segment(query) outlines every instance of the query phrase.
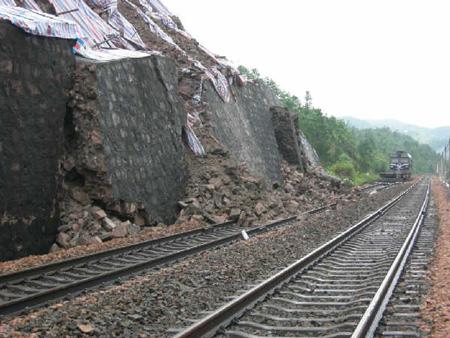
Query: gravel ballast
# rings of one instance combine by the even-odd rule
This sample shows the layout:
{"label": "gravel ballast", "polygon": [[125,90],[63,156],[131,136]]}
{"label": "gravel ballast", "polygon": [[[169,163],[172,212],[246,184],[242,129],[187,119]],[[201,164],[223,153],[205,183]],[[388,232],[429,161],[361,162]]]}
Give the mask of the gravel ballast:
{"label": "gravel ballast", "polygon": [[236,296],[239,290],[249,289],[249,285],[266,278],[272,273],[300,258],[382,205],[405,189],[409,184],[402,184],[374,194],[363,196],[360,201],[339,204],[337,210],[330,211],[304,218],[293,224],[255,237],[247,241],[240,241],[216,250],[202,253],[157,271],[151,271],[126,281],[120,285],[105,287],[71,300],[58,303],[46,308],[36,310],[26,314],[5,320],[0,325],[0,334],[19,336],[33,334],[44,337],[81,336],[87,335],[100,336],[120,336],[165,337],[170,335],[167,329],[188,326],[187,319],[199,318],[203,311],[213,310],[227,301],[229,296]]}
{"label": "gravel ballast", "polygon": [[450,290],[448,286],[450,275],[450,248],[449,244],[450,238],[450,191],[437,178],[433,178],[433,189],[440,221],[437,242],[435,247],[434,258],[430,267],[429,280],[431,287],[421,307],[421,314],[423,322],[422,330],[427,333],[427,337],[435,338],[442,337],[450,337]]}

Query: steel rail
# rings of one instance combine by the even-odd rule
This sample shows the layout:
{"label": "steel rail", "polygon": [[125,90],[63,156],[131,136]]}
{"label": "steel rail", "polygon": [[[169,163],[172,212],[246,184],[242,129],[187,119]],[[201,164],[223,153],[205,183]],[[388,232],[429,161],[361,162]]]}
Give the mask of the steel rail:
{"label": "steel rail", "polygon": [[[276,227],[290,223],[297,219],[298,215],[270,222],[266,224],[249,228],[243,228],[223,237],[183,249],[169,253],[165,255],[121,267],[86,278],[46,289],[39,292],[5,302],[0,304],[0,316],[17,312],[30,307],[34,307],[55,299],[81,292],[99,285],[143,270],[170,263],[177,260],[242,238],[241,230],[245,230],[249,236],[269,231]],[[235,224],[235,222],[226,222],[206,228],[198,229],[154,240],[145,241],[127,246],[60,261],[0,276],[0,286],[29,280],[35,277],[56,272],[92,262],[122,254],[168,242],[198,234],[214,234],[213,230]],[[336,203],[305,211],[302,215],[313,214],[335,207]]]}
{"label": "steel rail", "polygon": [[229,221],[222,223],[213,225],[208,227],[191,230],[168,236],[163,237],[156,239],[151,239],[128,245],[80,256],[66,259],[55,262],[45,264],[10,273],[0,274],[0,284],[19,279],[26,278],[33,275],[40,274],[59,269],[68,266],[81,264],[106,257],[140,249],[149,246],[153,246],[178,239],[202,233],[209,232],[214,229],[225,227],[236,223],[233,221]]}
{"label": "steel rail", "polygon": [[405,266],[408,258],[419,235],[429,201],[430,185],[428,185],[427,192],[419,213],[406,239],[396,257],[383,281],[362,317],[352,335],[352,338],[369,338],[373,336],[389,300],[395,288]]}
{"label": "steel rail", "polygon": [[345,231],[302,258],[298,260],[279,272],[259,284],[240,296],[224,305],[217,310],[196,322],[181,332],[175,335],[174,338],[203,338],[212,337],[220,328],[229,324],[235,319],[242,315],[246,310],[252,307],[257,303],[294,278],[299,273],[336,248],[344,243],[371,224],[395,205],[415,187],[419,182],[419,180],[405,191],[374,212],[368,215]]}
{"label": "steel rail", "polygon": [[[68,266],[81,264],[106,257],[140,249],[149,246],[153,246],[178,239],[202,233],[210,232],[212,230],[231,225],[237,223],[234,221],[226,221],[226,222],[215,224],[210,226],[182,232],[176,234],[155,239],[146,240],[136,243],[89,254],[70,258],[17,271],[3,274],[0,274],[0,284],[15,280],[26,278],[33,275],[41,274]],[[331,208],[335,208],[338,203],[332,203],[304,212],[303,215],[311,214],[315,214]],[[298,216],[291,216],[282,220],[291,220]],[[255,229],[260,227],[256,226]],[[269,224],[263,225],[268,226]]]}

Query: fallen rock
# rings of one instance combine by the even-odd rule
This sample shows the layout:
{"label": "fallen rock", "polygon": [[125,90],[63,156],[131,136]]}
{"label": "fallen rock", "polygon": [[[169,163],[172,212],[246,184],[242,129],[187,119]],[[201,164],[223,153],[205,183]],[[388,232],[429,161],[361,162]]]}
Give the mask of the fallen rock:
{"label": "fallen rock", "polygon": [[105,242],[111,240],[113,238],[111,233],[109,232],[105,232],[107,233],[103,233],[98,237],[103,241],[101,242]]}
{"label": "fallen rock", "polygon": [[115,238],[119,238],[126,237],[128,233],[128,228],[131,223],[128,221],[124,222],[123,222],[119,225],[115,227],[112,231],[112,237]]}
{"label": "fallen rock", "polygon": [[80,236],[78,239],[78,245],[83,245],[98,244],[103,242],[101,238],[98,236],[92,236],[86,233],[85,233],[81,235]]}
{"label": "fallen rock", "polygon": [[222,187],[223,185],[223,183],[221,179],[222,178],[216,177],[212,178],[211,178],[208,183],[213,186],[214,186],[215,189],[218,189]]}
{"label": "fallen rock", "polygon": [[287,204],[287,208],[290,213],[296,213],[298,211],[299,207],[300,204],[296,201],[294,200],[290,200]]}
{"label": "fallen rock", "polygon": [[241,210],[238,208],[233,208],[230,210],[229,217],[232,220],[237,220],[239,217],[241,213]]}
{"label": "fallen rock", "polygon": [[188,207],[188,204],[186,202],[182,201],[178,201],[178,206],[183,209]]}
{"label": "fallen rock", "polygon": [[58,245],[64,248],[69,248],[70,246],[70,235],[66,234],[68,233],[60,232],[57,237],[56,242]]}
{"label": "fallen rock", "polygon": [[191,218],[197,221],[202,222],[204,219],[205,218],[201,215],[196,214],[191,217]]}
{"label": "fallen rock", "polygon": [[103,228],[108,231],[112,231],[115,227],[116,229],[116,224],[110,219],[108,217],[104,217],[106,218],[103,218],[102,223]]}
{"label": "fallen rock", "polygon": [[49,251],[50,253],[55,252],[61,250],[61,249],[55,242],[51,247]]}
{"label": "fallen rock", "polygon": [[102,225],[101,224],[97,222],[93,222],[90,227],[93,231],[97,232],[102,229]]}
{"label": "fallen rock", "polygon": [[73,223],[71,227],[74,232],[79,232],[81,228],[80,224],[77,223]]}
{"label": "fallen rock", "polygon": [[216,216],[210,214],[206,212],[203,212],[203,215],[205,219],[211,223],[216,224],[222,223],[226,221],[227,216],[226,215]]}
{"label": "fallen rock", "polygon": [[284,188],[287,193],[292,193],[294,191],[294,187],[289,183],[287,183]]}
{"label": "fallen rock", "polygon": [[141,229],[138,225],[134,224],[129,224],[128,227],[128,234],[132,236],[134,236],[138,234],[139,233]]}
{"label": "fallen rock", "polygon": [[258,202],[255,207],[255,212],[257,216],[261,216],[265,211],[266,209],[264,205],[260,202]]}
{"label": "fallen rock", "polygon": [[134,217],[134,224],[136,224],[138,226],[144,226],[146,225],[146,221],[145,217],[139,214],[136,214]]}
{"label": "fallen rock", "polygon": [[93,207],[92,209],[91,207],[91,212],[97,220],[101,220],[108,216],[107,215],[106,212],[102,209],[97,207]]}
{"label": "fallen rock", "polygon": [[65,232],[71,229],[72,228],[71,225],[67,224],[63,225],[59,227],[58,227],[57,231],[58,229],[58,232]]}
{"label": "fallen rock", "polygon": [[238,223],[239,225],[243,225],[244,224],[246,219],[246,215],[245,211],[242,211],[239,216]]}
{"label": "fallen rock", "polygon": [[136,212],[137,208],[136,204],[134,203],[125,202],[123,205],[122,212],[122,213],[129,214],[134,214]]}
{"label": "fallen rock", "polygon": [[94,236],[94,238],[93,236],[90,244],[97,244],[102,243],[102,241],[100,237],[98,236]]}
{"label": "fallen rock", "polygon": [[83,333],[87,334],[92,333],[95,329],[93,325],[89,324],[78,324],[77,326],[79,330]]}
{"label": "fallen rock", "polygon": [[91,201],[88,195],[82,188],[78,187],[73,187],[70,192],[73,199],[83,205],[89,204]]}

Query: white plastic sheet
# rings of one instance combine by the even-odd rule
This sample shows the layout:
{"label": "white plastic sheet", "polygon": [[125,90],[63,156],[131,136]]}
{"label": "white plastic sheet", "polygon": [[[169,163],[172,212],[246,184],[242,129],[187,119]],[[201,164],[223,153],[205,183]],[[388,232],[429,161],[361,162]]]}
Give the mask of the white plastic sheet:
{"label": "white plastic sheet", "polygon": [[77,23],[78,31],[78,37],[83,39],[90,46],[100,46],[103,48],[114,48],[129,47],[125,41],[119,36],[118,32],[111,27],[82,0],[49,0],[54,7],[57,13],[65,13],[58,16],[71,20]]}
{"label": "white plastic sheet", "polygon": [[0,0],[0,6],[14,6],[12,7],[16,6],[16,4],[14,0]]}
{"label": "white plastic sheet", "polygon": [[187,141],[190,148],[196,156],[198,156],[202,157],[206,155],[206,153],[200,141],[197,137],[194,131],[188,126],[187,126],[185,130],[186,131]]}
{"label": "white plastic sheet", "polygon": [[222,99],[225,102],[229,102],[231,99],[231,95],[228,82],[225,76],[219,71],[215,68],[212,68],[211,71],[206,71],[206,74],[213,84],[216,91]]}
{"label": "white plastic sheet", "polygon": [[173,14],[158,0],[144,0],[148,2],[153,9],[157,12],[170,17]]}
{"label": "white plastic sheet", "polygon": [[157,54],[158,53],[147,51],[145,52],[128,50],[124,49],[93,49],[86,45],[85,41],[81,39],[77,39],[77,41],[73,49],[74,53],[82,56],[89,59],[106,62],[126,58],[139,58],[146,57],[153,54]]}
{"label": "white plastic sheet", "polygon": [[20,0],[18,1],[20,6],[27,9],[36,11],[41,12],[43,12],[42,11],[38,4],[33,0]]}
{"label": "white plastic sheet", "polygon": [[0,6],[0,19],[6,20],[10,22],[14,25],[22,29],[26,32],[35,35],[50,37],[56,37],[68,39],[77,39],[77,27],[75,23],[71,21],[62,19],[45,13],[32,11],[18,7],[4,6]]}
{"label": "white plastic sheet", "polygon": [[134,26],[120,13],[117,7],[117,0],[87,0],[87,3],[95,10],[106,13],[107,17],[107,21],[109,25],[110,25],[123,36],[123,38],[134,44],[138,46],[142,49],[145,49],[145,45]]}

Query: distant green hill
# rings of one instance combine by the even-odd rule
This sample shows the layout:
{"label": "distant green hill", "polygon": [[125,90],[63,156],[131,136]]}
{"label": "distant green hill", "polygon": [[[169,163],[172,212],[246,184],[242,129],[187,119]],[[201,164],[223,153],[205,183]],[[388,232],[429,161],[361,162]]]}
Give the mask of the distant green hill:
{"label": "distant green hill", "polygon": [[447,126],[435,128],[428,128],[406,123],[392,119],[368,120],[360,119],[348,116],[346,116],[341,119],[345,120],[348,125],[360,129],[374,128],[387,127],[394,131],[397,131],[403,134],[409,135],[421,143],[430,145],[435,151],[440,152],[447,143],[450,136],[450,126]]}
{"label": "distant green hill", "polygon": [[[306,91],[304,100],[283,90],[272,80],[268,78],[262,78],[257,70],[250,70],[240,65],[239,70],[249,79],[264,82],[274,90],[283,105],[290,111],[298,114],[299,127],[305,135],[307,139],[318,153],[321,164],[327,171],[344,179],[349,183],[358,185],[379,179],[379,173],[385,171],[388,167],[389,154],[398,150],[406,150],[412,155],[414,162],[413,173],[430,173],[434,172],[439,155],[427,144],[422,144],[412,137],[386,127],[373,126],[367,121],[353,119],[354,127],[343,119],[339,119],[333,116],[328,116],[319,109],[312,106],[312,101],[310,93]],[[441,132],[446,138],[448,134],[445,129]],[[440,146],[443,146],[445,142],[441,142]],[[364,128],[368,129],[359,129],[355,127]]]}

